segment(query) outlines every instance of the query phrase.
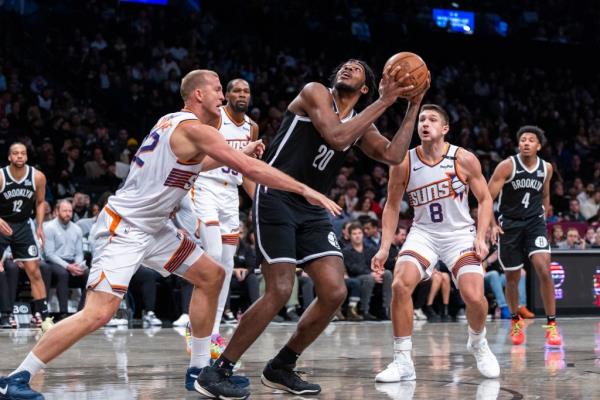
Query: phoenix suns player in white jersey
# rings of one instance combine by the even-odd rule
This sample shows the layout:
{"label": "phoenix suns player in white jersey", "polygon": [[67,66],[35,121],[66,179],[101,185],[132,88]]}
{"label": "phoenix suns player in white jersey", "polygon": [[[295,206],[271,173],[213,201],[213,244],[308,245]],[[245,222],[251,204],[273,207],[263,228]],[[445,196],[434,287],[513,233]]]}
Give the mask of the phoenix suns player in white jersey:
{"label": "phoenix suns player in white jersey", "polygon": [[[190,191],[190,197],[193,203],[193,208],[198,220],[200,236],[204,248],[210,256],[221,263],[225,268],[226,275],[219,299],[215,321],[212,333],[213,346],[217,347],[223,342],[219,334],[219,328],[227,299],[233,267],[234,257],[239,241],[239,209],[238,186],[242,185],[250,197],[254,196],[254,183],[237,171],[228,167],[222,167],[201,173]],[[221,107],[217,128],[231,147],[238,150],[244,148],[249,142],[258,139],[258,125],[246,115],[251,95],[249,83],[242,79],[235,79],[227,83],[225,97],[227,101],[225,106]],[[222,349],[218,349],[219,355]]]}
{"label": "phoenix suns player in white jersey", "polygon": [[[29,385],[31,377],[84,336],[105,325],[115,313],[131,278],[141,263],[166,275],[173,273],[183,276],[195,285],[190,306],[190,316],[193,337],[191,366],[199,367],[208,366],[210,337],[218,296],[224,277],[224,268],[167,222],[170,215],[190,189],[202,168],[211,169],[225,164],[268,186],[301,194],[313,204],[322,206],[336,214],[340,208],[324,196],[259,160],[243,156],[226,144],[221,134],[209,125],[219,118],[223,95],[218,75],[210,70],[195,70],[185,75],[180,86],[185,109],[162,117],[143,141],[132,163],[130,172],[122,188],[108,200],[91,233],[94,237],[94,257],[88,283],[87,301],[83,310],[59,323],[42,337],[20,366],[7,377],[0,378],[0,385],[3,395],[11,399],[43,399],[42,395],[32,390]],[[225,379],[220,386],[229,398],[239,398],[248,393]],[[255,142],[247,152],[260,154],[263,148],[261,142]]]}
{"label": "phoenix suns player in white jersey", "polygon": [[[421,280],[430,278],[434,267],[439,259],[447,265],[466,305],[469,335],[467,347],[475,356],[479,372],[487,378],[499,377],[499,364],[487,344],[485,322],[488,306],[484,293],[483,269],[480,262],[488,253],[485,237],[492,215],[492,201],[478,160],[472,153],[446,142],[445,137],[449,130],[449,121],[447,112],[437,105],[429,104],[421,106],[418,122],[418,132],[422,145],[410,150],[401,165],[391,167],[388,185],[388,197],[383,214],[383,235],[380,249],[372,260],[372,268],[376,271],[383,270],[397,225],[401,199],[406,191],[415,215],[412,227],[398,257],[394,272],[391,312],[394,338],[394,361],[375,377],[378,382],[393,382],[417,379],[411,357],[413,317],[412,292]],[[477,234],[469,212],[468,198],[469,188],[479,202]]]}

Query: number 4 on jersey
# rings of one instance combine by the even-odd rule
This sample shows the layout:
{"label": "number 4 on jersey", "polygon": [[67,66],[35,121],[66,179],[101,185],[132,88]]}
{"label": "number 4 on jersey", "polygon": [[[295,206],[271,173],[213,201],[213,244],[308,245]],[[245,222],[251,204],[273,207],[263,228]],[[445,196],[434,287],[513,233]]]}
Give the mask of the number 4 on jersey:
{"label": "number 4 on jersey", "polygon": [[521,202],[523,204],[525,209],[528,208],[530,199],[530,193],[528,192],[526,192]]}

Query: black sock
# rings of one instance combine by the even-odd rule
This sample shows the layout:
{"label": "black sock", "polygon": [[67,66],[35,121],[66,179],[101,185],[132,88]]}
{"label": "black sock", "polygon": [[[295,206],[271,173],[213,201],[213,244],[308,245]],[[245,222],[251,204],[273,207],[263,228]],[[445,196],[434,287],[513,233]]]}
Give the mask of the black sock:
{"label": "black sock", "polygon": [[284,366],[295,365],[300,355],[292,350],[288,346],[284,346],[280,351],[275,357],[272,362],[272,365],[276,368]]}
{"label": "black sock", "polygon": [[443,306],[443,315],[448,315],[448,306],[449,305],[445,304]]}
{"label": "black sock", "polygon": [[222,355],[220,355],[218,359],[215,361],[214,365],[218,368],[223,368],[232,371],[236,363],[229,360]]}
{"label": "black sock", "polygon": [[31,303],[32,313],[34,314],[37,312],[39,312],[43,320],[48,317],[48,306],[46,298],[42,298],[42,299],[33,300]]}
{"label": "black sock", "polygon": [[547,323],[549,324],[553,322],[555,323],[556,321],[556,315],[547,315]]}
{"label": "black sock", "polygon": [[519,321],[520,317],[519,317],[518,313],[511,313],[511,319],[514,321]]}

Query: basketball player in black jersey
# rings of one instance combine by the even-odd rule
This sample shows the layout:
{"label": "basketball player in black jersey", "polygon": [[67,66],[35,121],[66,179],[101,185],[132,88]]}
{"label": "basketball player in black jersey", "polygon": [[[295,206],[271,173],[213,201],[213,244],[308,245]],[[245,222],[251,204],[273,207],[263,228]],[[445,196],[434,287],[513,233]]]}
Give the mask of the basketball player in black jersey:
{"label": "basketball player in black jersey", "polygon": [[9,165],[1,169],[0,178],[0,256],[10,245],[14,261],[22,262],[31,284],[33,324],[45,331],[52,326],[52,321],[48,316],[48,310],[46,298],[46,291],[40,270],[40,259],[36,242],[33,235],[30,221],[35,209],[36,231],[41,247],[44,241],[44,235],[42,227],[44,216],[44,204],[46,179],[43,173],[27,165],[27,150],[25,145],[17,142],[12,144],[9,149]]}
{"label": "basketball player in black jersey", "polygon": [[[265,294],[247,310],[226,349],[212,367],[203,369],[196,383],[204,390],[214,396],[220,396],[219,384],[229,375],[236,362],[258,337],[277,313],[286,303],[292,290],[296,266],[302,267],[314,282],[317,297],[302,316],[292,337],[275,358],[269,361],[261,378],[263,384],[295,394],[315,394],[320,392],[321,386],[304,381],[293,371],[298,357],[323,331],[346,296],[342,253],[328,216],[299,197],[258,185],[256,191],[253,212],[258,254],[266,284]],[[391,142],[382,136],[373,123],[399,97],[405,97],[413,87],[405,82],[406,76],[398,80],[393,79],[398,70],[387,68],[379,85],[379,98],[369,105],[370,99],[377,89],[373,72],[366,63],[353,59],[341,64],[332,76],[331,89],[317,82],[308,83],[290,104],[278,132],[267,153],[266,162],[323,193],[327,193],[349,150],[355,145],[371,158],[389,164],[398,164],[404,159],[410,142],[421,101],[428,86],[418,95],[410,100],[404,119]],[[366,107],[357,115],[355,107]]]}
{"label": "basketball player in black jersey", "polygon": [[522,126],[517,133],[519,152],[498,164],[489,183],[489,189],[493,199],[499,195],[500,226],[492,226],[492,240],[497,240],[499,232],[498,247],[499,261],[506,274],[506,297],[512,316],[511,338],[514,345],[520,345],[525,339],[522,323],[518,314],[518,284],[525,258],[529,258],[537,274],[541,288],[541,294],[547,316],[546,335],[546,346],[560,348],[562,341],[556,325],[556,315],[554,283],[550,271],[550,246],[546,236],[545,213],[549,208],[550,182],[553,171],[551,164],[544,161],[537,155],[545,141],[544,131],[536,126]]}

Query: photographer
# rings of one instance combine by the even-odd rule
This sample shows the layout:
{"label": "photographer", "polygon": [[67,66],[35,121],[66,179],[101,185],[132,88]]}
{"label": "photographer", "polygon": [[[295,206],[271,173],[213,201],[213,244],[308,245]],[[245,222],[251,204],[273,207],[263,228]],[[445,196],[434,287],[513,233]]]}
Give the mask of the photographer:
{"label": "photographer", "polygon": [[574,227],[570,227],[567,232],[567,236],[565,241],[558,243],[558,249],[582,250],[586,249],[586,242],[580,238],[579,231]]}

